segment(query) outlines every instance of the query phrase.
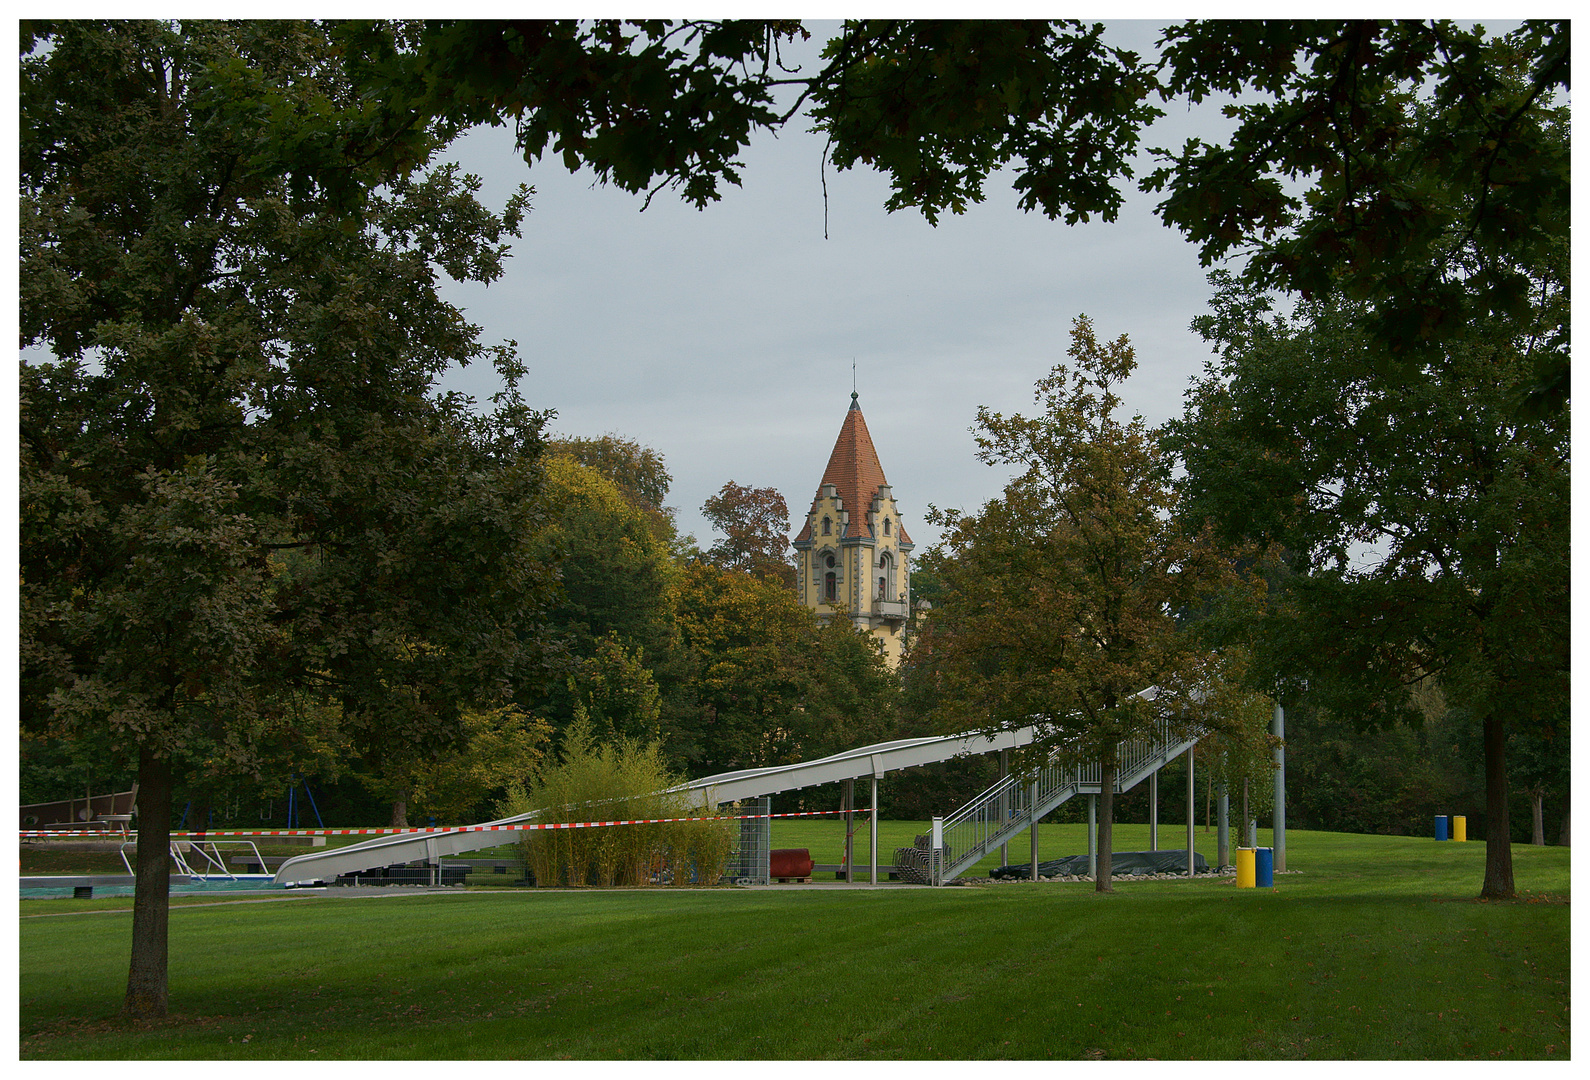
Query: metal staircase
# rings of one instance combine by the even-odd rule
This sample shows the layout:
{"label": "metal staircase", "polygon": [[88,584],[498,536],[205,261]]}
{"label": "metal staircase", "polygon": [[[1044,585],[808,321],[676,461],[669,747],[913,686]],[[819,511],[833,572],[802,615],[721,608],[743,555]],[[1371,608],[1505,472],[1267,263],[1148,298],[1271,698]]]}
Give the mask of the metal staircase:
{"label": "metal staircase", "polygon": [[[1034,775],[1004,777],[942,821],[942,845],[929,857],[931,883],[941,885],[954,880],[993,850],[1007,843],[1073,795],[1101,793],[1099,764],[1049,765]],[[1169,722],[1161,722],[1156,737],[1128,740],[1119,745],[1116,793],[1127,791],[1194,745],[1198,737],[1177,734]]]}

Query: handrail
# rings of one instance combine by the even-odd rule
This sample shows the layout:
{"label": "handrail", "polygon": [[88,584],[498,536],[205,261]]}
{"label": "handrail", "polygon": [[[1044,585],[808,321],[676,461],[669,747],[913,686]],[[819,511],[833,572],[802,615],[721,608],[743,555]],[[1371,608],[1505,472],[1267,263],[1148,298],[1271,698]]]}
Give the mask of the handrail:
{"label": "handrail", "polygon": [[[1102,769],[1098,762],[1063,765],[1051,762],[1032,773],[1004,776],[942,821],[943,850],[933,863],[936,870],[932,883],[945,885],[983,858],[990,850],[1005,843],[1072,796],[1101,789]],[[1136,736],[1118,743],[1115,792],[1127,791],[1197,741],[1197,733],[1181,733],[1171,721],[1159,721],[1152,736]]]}
{"label": "handrail", "polygon": [[[244,846],[253,853],[256,864],[264,867],[264,862],[253,839],[211,839],[199,842],[188,842],[173,840],[169,846],[169,854],[179,875],[208,881],[212,871],[233,881],[237,880],[237,874],[227,869],[218,845],[223,844]],[[133,866],[128,858],[127,851],[129,847],[136,847],[136,841],[124,841],[119,848],[119,854],[130,875],[136,876]],[[197,851],[204,861],[205,869],[196,871],[183,855],[183,844],[189,852]],[[205,845],[209,845],[209,850],[205,851]]]}

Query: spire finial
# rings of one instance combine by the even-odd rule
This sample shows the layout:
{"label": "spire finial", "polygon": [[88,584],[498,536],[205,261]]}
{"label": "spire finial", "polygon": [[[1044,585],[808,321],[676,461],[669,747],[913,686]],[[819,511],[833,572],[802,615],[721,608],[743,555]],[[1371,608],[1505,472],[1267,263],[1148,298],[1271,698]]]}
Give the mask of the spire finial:
{"label": "spire finial", "polygon": [[853,380],[853,387],[851,409],[859,409],[858,399],[858,395],[856,387],[856,362],[853,356],[852,368]]}

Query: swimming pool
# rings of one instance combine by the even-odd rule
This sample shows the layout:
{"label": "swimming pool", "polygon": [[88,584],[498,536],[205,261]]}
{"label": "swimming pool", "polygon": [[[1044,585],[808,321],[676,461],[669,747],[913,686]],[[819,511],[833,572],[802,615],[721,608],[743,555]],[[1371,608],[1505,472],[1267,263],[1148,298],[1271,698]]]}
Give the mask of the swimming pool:
{"label": "swimming pool", "polygon": [[[287,891],[287,886],[275,884],[271,874],[237,875],[235,879],[221,878],[190,878],[185,881],[174,874],[171,880],[170,896],[193,895],[270,893]],[[71,886],[47,888],[21,888],[18,895],[23,899],[71,898],[74,891]],[[94,898],[109,897],[131,897],[134,893],[133,885],[97,885],[93,887]]]}

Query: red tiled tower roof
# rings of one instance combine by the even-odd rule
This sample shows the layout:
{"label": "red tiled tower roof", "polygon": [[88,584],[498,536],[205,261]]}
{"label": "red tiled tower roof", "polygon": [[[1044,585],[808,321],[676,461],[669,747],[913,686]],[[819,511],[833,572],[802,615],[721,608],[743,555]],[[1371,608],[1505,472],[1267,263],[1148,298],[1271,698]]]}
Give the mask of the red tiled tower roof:
{"label": "red tiled tower roof", "polygon": [[[852,400],[812,504],[814,510],[823,485],[833,485],[848,516],[848,527],[842,536],[849,538],[869,536],[866,516],[879,487],[888,485],[856,396],[853,392]],[[805,541],[811,538],[811,513],[795,541]],[[912,543],[901,522],[898,536],[902,543]]]}

